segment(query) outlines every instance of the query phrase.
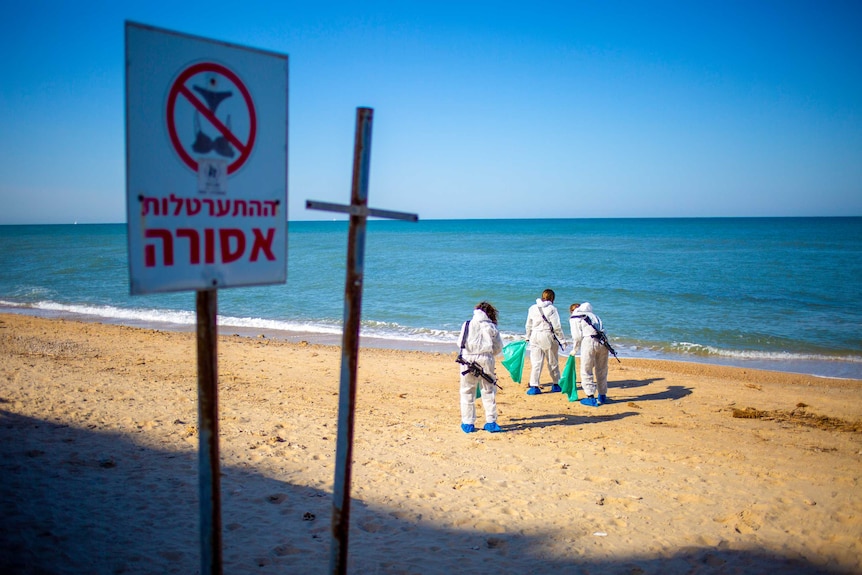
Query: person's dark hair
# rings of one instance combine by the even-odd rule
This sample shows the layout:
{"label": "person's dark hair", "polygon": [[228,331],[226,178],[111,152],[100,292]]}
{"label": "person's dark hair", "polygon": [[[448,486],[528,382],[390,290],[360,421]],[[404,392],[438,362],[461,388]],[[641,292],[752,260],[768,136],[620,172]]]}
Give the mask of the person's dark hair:
{"label": "person's dark hair", "polygon": [[482,301],[474,308],[484,312],[492,322],[496,325],[498,321],[498,311],[493,305],[486,301]]}
{"label": "person's dark hair", "polygon": [[547,301],[554,302],[555,298],[555,292],[551,289],[545,289],[542,293],[542,297],[540,298],[544,301]]}

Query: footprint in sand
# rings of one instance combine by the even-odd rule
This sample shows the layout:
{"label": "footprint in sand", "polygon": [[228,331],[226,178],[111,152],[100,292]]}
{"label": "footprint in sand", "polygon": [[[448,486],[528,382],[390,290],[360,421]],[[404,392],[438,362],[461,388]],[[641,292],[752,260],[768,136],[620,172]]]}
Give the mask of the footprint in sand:
{"label": "footprint in sand", "polygon": [[382,524],[375,521],[369,520],[361,520],[357,523],[357,527],[361,530],[368,533],[376,533],[382,530],[384,526]]}
{"label": "footprint in sand", "polygon": [[501,538],[491,537],[486,540],[486,546],[490,549],[494,549],[505,550],[508,546],[507,541]]}
{"label": "footprint in sand", "polygon": [[474,529],[487,533],[493,533],[498,534],[505,533],[506,529],[502,526],[492,522],[484,520],[480,520],[474,524]]}
{"label": "footprint in sand", "polygon": [[472,487],[480,485],[480,483],[477,479],[470,478],[463,479],[457,480],[453,486],[453,489],[458,490],[462,489],[466,487]]}
{"label": "footprint in sand", "polygon": [[733,522],[735,531],[742,534],[751,534],[757,531],[761,528],[761,524],[757,517],[749,510],[745,510],[733,515],[715,519],[716,522],[725,523]]}
{"label": "footprint in sand", "polygon": [[278,546],[273,549],[273,554],[279,557],[295,555],[301,554],[305,551],[288,543]]}

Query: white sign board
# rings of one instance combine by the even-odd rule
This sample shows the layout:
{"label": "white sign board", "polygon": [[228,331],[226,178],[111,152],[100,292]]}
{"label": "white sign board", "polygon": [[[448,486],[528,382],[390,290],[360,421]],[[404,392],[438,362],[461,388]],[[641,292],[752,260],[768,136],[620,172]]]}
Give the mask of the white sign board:
{"label": "white sign board", "polygon": [[287,181],[288,69],[287,56],[195,37],[126,22],[126,122],[127,212],[131,294],[136,294],[284,283],[287,275]]}

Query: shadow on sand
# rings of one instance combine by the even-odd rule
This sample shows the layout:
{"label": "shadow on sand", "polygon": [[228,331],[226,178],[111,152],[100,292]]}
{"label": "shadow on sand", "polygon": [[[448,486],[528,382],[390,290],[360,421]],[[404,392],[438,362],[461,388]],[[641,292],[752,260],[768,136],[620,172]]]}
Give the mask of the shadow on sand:
{"label": "shadow on sand", "polygon": [[593,414],[578,415],[564,414],[545,414],[537,416],[521,418],[511,418],[507,420],[507,424],[501,426],[504,431],[512,431],[555,426],[586,425],[618,420],[633,416],[641,415],[636,412],[628,412],[604,415],[599,413],[594,410]]}
{"label": "shadow on sand", "polygon": [[[138,445],[127,436],[54,424],[0,410],[0,573],[13,575],[44,574],[195,574],[200,568],[197,492],[197,460],[195,451],[169,452]],[[672,555],[645,557],[617,557],[611,560],[562,560],[548,553],[542,537],[442,528],[355,500],[352,504],[349,573],[367,574],[488,573],[492,574],[595,573],[831,573],[804,561],[759,552],[714,548],[685,548]],[[329,525],[332,501],[330,493],[263,476],[252,468],[222,468],[222,509],[225,573],[327,573],[330,547]],[[566,424],[583,423],[576,416]]]}
{"label": "shadow on sand", "polygon": [[[602,408],[584,407],[585,411],[581,414],[558,413],[522,418],[511,418],[506,425],[501,425],[504,431],[513,431],[556,426],[564,426],[587,425],[619,420],[642,414],[635,412],[626,412],[609,414],[602,412]],[[626,402],[640,402],[662,400],[677,400],[692,394],[692,389],[682,386],[668,386],[665,390],[632,398]],[[647,386],[661,380],[651,378],[642,380],[627,380],[609,383],[609,395],[612,401],[609,405],[614,403],[612,390],[616,388],[627,389],[639,388]],[[550,387],[550,384],[541,386],[545,395]],[[578,383],[579,397],[583,397],[583,391]]]}

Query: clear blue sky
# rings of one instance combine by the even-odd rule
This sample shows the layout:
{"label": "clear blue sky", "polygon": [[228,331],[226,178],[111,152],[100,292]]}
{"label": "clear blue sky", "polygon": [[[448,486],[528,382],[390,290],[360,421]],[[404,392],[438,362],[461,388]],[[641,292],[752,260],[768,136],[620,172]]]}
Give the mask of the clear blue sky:
{"label": "clear blue sky", "polygon": [[0,17],[0,223],[125,222],[124,22],[128,20],[290,55],[289,214],[291,221],[332,217],[304,209],[305,199],[348,203],[356,107],[375,108],[369,199],[372,207],[418,213],[421,218],[628,217],[862,215],[862,1],[720,0],[637,2],[602,0],[558,2],[337,2],[255,1],[85,1],[5,0]]}

